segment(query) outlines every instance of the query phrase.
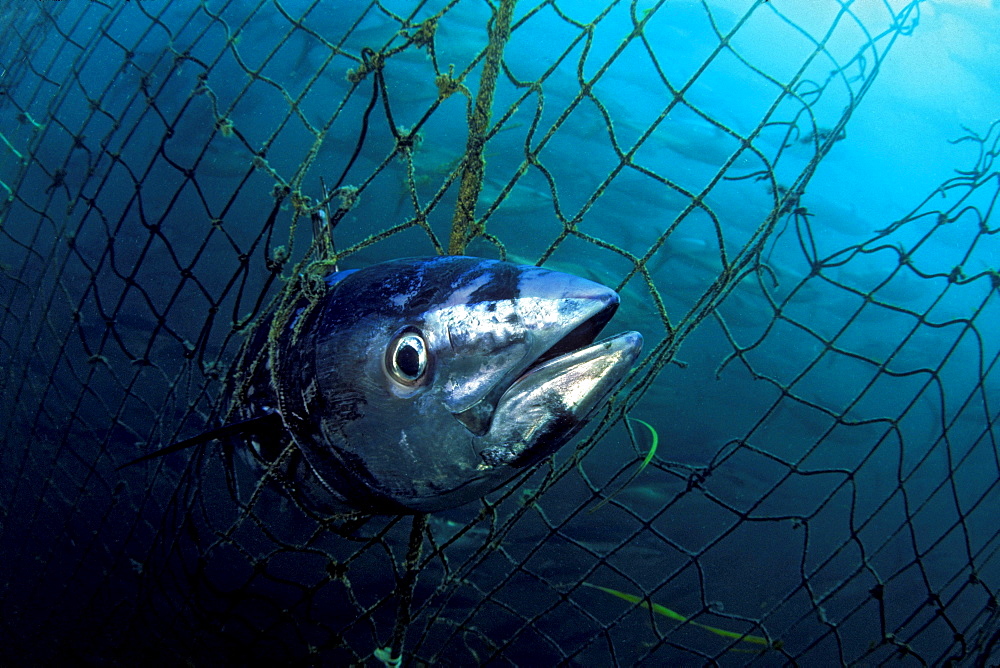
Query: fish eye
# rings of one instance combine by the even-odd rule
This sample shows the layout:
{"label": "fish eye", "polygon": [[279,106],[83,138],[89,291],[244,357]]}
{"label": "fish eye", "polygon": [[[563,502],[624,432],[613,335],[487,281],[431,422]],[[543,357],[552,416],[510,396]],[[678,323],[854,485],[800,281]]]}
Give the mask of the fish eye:
{"label": "fish eye", "polygon": [[420,331],[412,327],[408,327],[401,330],[394,336],[387,349],[386,354],[385,366],[390,376],[396,381],[407,386],[417,386],[426,374],[428,369],[428,351],[426,342]]}

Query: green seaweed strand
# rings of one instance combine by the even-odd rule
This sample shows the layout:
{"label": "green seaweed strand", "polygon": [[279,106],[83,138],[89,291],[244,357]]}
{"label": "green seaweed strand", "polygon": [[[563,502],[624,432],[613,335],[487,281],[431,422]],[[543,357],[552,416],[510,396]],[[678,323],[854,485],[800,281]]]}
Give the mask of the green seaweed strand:
{"label": "green seaweed strand", "polygon": [[652,460],[656,453],[659,439],[657,431],[648,423],[640,419],[628,417],[626,419],[639,423],[646,427],[650,432],[652,436],[652,440],[649,451],[633,477],[643,471]]}
{"label": "green seaweed strand", "polygon": [[631,603],[643,605],[658,614],[683,623],[687,623],[719,636],[740,641],[764,646],[765,650],[780,647],[779,642],[772,643],[766,638],[759,636],[731,631],[696,622],[664,606],[654,603],[646,598],[640,597],[614,589],[583,582],[584,586],[597,589]]}
{"label": "green seaweed strand", "polygon": [[652,425],[640,419],[626,416],[626,420],[637,422],[645,426],[650,432],[652,437],[652,441],[648,452],[637,470],[614,492],[604,499],[588,512],[591,513],[595,512],[606,504],[626,487],[633,482],[636,477],[646,468],[656,455],[659,441],[658,433]]}

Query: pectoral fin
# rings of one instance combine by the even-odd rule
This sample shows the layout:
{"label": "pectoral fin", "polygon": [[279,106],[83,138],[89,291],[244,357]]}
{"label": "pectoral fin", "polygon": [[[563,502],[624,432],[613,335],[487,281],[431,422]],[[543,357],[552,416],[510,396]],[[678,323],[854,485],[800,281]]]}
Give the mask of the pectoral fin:
{"label": "pectoral fin", "polygon": [[263,415],[220,427],[170,445],[134,459],[115,468],[118,471],[138,463],[167,455],[195,446],[226,437],[246,434],[275,428],[281,426],[281,417],[277,412]]}

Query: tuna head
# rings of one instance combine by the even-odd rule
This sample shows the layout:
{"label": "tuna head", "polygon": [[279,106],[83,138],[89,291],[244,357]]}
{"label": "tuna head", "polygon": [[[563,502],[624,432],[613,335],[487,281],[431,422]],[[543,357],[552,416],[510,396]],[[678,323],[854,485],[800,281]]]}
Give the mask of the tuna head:
{"label": "tuna head", "polygon": [[331,276],[321,302],[276,341],[278,367],[271,376],[273,405],[303,462],[294,471],[297,489],[316,507],[374,512],[430,512],[463,504],[486,494],[567,442],[602,404],[636,360],[643,342],[637,332],[627,332],[594,344],[594,339],[615,312],[619,301],[615,292],[591,281],[537,267],[464,257],[397,260]]}

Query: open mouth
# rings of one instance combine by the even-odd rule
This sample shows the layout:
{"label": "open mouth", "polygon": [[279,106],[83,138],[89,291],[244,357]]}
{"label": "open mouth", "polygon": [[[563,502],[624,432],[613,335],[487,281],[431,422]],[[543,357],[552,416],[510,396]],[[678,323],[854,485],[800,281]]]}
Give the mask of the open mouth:
{"label": "open mouth", "polygon": [[529,366],[521,375],[522,377],[552,360],[591,345],[616,312],[619,305],[619,300],[617,294],[610,292],[605,298],[606,302],[603,307],[557,341],[534,361]]}
{"label": "open mouth", "polygon": [[[482,454],[489,464],[501,463],[516,467],[527,466],[559,448],[571,438],[605,402],[608,396],[620,385],[638,357],[642,346],[642,336],[637,332],[629,331],[581,347],[567,346],[564,338],[560,343],[560,349],[573,348],[569,351],[553,357],[552,348],[514,382],[499,399],[487,438],[496,444],[485,449]],[[601,328],[586,329],[572,344],[594,338]]]}
{"label": "open mouth", "polygon": [[594,342],[619,307],[619,297],[614,291],[606,290],[589,298],[583,313],[576,313],[582,320],[535,359],[505,388],[497,399],[491,419],[492,424],[501,423],[492,432],[506,430],[509,424],[516,423],[523,425],[534,423],[535,427],[528,427],[529,432],[538,430],[563,432],[559,440],[564,441],[599,407],[614,388],[618,386],[639,355],[643,338],[636,332],[625,332]]}
{"label": "open mouth", "polygon": [[[600,329],[596,329],[586,338],[577,339],[577,345],[565,348],[561,354],[552,354],[553,348],[528,368],[509,387],[500,399],[501,403],[516,394],[522,394],[539,387],[557,385],[564,408],[579,415],[579,405],[600,385],[612,389],[629,369],[641,350],[642,338],[637,332],[628,331],[594,342],[593,341]],[[595,406],[603,399],[603,394],[592,401]]]}
{"label": "open mouth", "polygon": [[[548,303],[559,302],[558,313],[550,313],[551,322],[560,322],[561,327],[543,327],[536,334],[536,351],[534,359],[526,358],[508,376],[506,382],[499,382],[476,403],[464,410],[452,414],[474,434],[480,437],[489,431],[499,403],[519,386],[525,378],[555,361],[577,353],[591,345],[616,312],[619,304],[619,297],[614,291],[588,282],[583,292],[572,293],[564,298],[551,298]],[[553,339],[546,348],[538,348],[537,344],[545,342],[545,338]],[[555,338],[560,329],[562,334]]]}

